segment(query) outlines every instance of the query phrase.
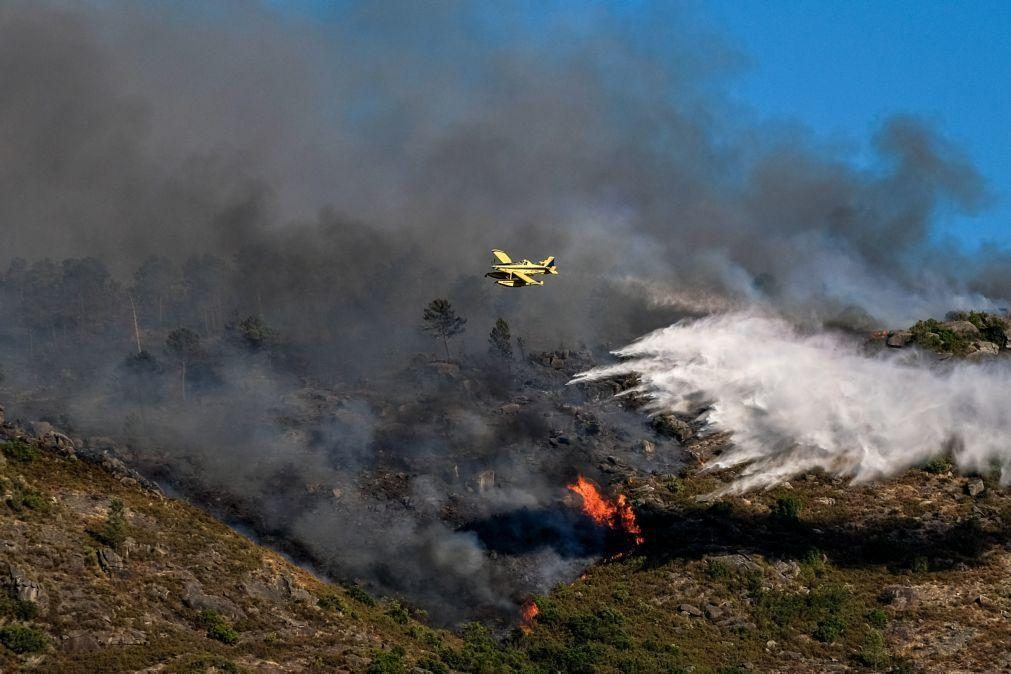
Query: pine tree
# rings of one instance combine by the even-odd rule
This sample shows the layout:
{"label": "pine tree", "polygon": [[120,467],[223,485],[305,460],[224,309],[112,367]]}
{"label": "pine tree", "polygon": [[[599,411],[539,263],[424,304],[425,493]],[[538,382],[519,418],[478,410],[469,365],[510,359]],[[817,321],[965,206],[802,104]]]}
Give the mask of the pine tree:
{"label": "pine tree", "polygon": [[170,332],[166,339],[166,346],[168,351],[176,360],[180,364],[182,395],[184,402],[186,399],[186,392],[187,368],[190,362],[200,351],[200,340],[198,335],[187,328],[179,328]]}
{"label": "pine tree", "polygon": [[489,335],[489,350],[492,355],[503,359],[507,361],[512,361],[513,357],[512,343],[510,331],[508,324],[505,320],[500,317],[497,320]]}
{"label": "pine tree", "polygon": [[126,537],[126,528],[125,507],[123,502],[118,499],[113,499],[111,503],[105,524],[103,535],[105,541],[110,547],[117,548],[123,543]]}
{"label": "pine tree", "polygon": [[434,299],[425,310],[423,317],[425,323],[424,330],[433,336],[442,338],[446,352],[447,359],[449,358],[448,339],[465,331],[466,318],[457,316],[448,299]]}

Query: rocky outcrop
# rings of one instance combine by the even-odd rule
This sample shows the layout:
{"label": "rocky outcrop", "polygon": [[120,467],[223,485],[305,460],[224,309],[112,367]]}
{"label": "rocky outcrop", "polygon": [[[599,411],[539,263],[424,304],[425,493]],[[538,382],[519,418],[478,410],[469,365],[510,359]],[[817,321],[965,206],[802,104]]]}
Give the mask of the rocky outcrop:
{"label": "rocky outcrop", "polygon": [[9,564],[7,570],[2,579],[2,581],[7,590],[8,595],[17,600],[40,604],[44,604],[46,599],[46,595],[40,583],[31,579],[16,567]]}
{"label": "rocky outcrop", "polygon": [[999,349],[998,345],[992,342],[979,340],[976,340],[971,343],[965,357],[969,360],[979,361],[995,358],[999,355]]}
{"label": "rocky outcrop", "polygon": [[111,548],[105,547],[97,550],[97,560],[100,566],[105,572],[111,576],[120,575],[126,571],[126,564],[122,557]]}
{"label": "rocky outcrop", "polygon": [[245,614],[235,603],[226,598],[205,593],[201,584],[195,580],[186,584],[181,599],[186,606],[196,610],[211,610],[234,619],[242,618]]}
{"label": "rocky outcrop", "polygon": [[890,332],[886,340],[886,346],[894,348],[902,348],[913,342],[913,332],[906,330]]}

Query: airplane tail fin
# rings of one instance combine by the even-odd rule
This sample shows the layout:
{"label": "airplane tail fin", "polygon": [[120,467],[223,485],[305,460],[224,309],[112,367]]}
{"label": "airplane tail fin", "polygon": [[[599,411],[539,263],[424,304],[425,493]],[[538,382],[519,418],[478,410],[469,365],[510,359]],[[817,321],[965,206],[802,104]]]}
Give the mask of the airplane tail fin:
{"label": "airplane tail fin", "polygon": [[550,256],[540,262],[540,265],[547,267],[553,266],[555,261],[555,256]]}
{"label": "airplane tail fin", "polygon": [[509,255],[504,251],[500,249],[493,249],[492,252],[498,261],[503,264],[510,264],[512,261]]}

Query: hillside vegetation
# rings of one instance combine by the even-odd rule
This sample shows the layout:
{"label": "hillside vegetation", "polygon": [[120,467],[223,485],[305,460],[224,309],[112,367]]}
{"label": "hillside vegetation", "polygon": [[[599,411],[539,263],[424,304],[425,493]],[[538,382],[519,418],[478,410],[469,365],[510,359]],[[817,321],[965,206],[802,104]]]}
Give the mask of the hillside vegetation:
{"label": "hillside vegetation", "polygon": [[239,534],[195,508],[140,485],[136,478],[93,461],[66,457],[32,439],[0,439],[0,492],[0,537],[4,594],[0,608],[0,671],[79,672],[330,671],[394,671],[452,649],[458,641],[451,634],[427,628],[395,601],[377,601],[360,589],[329,584]]}

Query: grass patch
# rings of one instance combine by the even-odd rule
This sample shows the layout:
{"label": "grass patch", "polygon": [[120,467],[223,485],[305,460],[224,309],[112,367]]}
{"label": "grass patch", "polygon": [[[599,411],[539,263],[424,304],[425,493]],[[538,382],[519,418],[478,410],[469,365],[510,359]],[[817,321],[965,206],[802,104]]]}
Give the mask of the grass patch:
{"label": "grass patch", "polygon": [[2,444],[2,451],[5,457],[13,461],[24,463],[31,463],[37,456],[37,450],[34,446],[19,439],[13,439]]}
{"label": "grass patch", "polygon": [[808,633],[822,643],[834,643],[853,622],[854,607],[849,592],[839,584],[827,584],[815,587],[807,594],[773,591],[760,591],[753,597],[754,603],[753,614],[759,624],[783,634],[792,629]]}

